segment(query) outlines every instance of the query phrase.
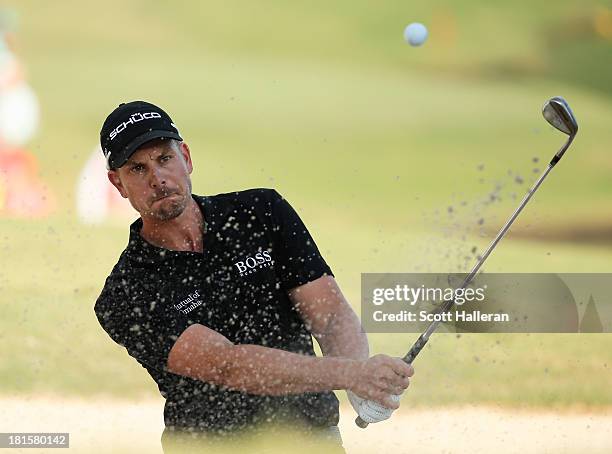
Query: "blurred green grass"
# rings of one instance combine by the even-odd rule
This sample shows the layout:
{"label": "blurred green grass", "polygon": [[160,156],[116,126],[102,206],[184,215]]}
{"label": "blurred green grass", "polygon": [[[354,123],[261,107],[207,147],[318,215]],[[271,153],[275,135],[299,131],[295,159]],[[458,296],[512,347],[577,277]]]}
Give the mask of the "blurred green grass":
{"label": "blurred green grass", "polygon": [[[516,205],[512,195],[520,196],[565,138],[542,120],[539,107],[550,96],[562,94],[570,101],[580,122],[581,132],[572,148],[519,219],[515,232],[500,245],[485,267],[488,271],[552,272],[611,272],[612,244],[529,241],[530,235],[611,225],[612,177],[608,148],[611,138],[612,105],[604,75],[612,72],[603,56],[611,45],[593,32],[592,21],[599,2],[557,2],[554,9],[545,1],[500,3],[435,1],[414,6],[398,2],[376,7],[370,2],[266,2],[107,2],[95,11],[86,3],[71,1],[53,2],[9,1],[20,13],[18,45],[42,104],[43,126],[31,147],[40,159],[42,176],[59,196],[59,211],[40,223],[2,220],[1,248],[4,266],[0,275],[0,372],[2,393],[114,394],[125,398],[158,393],[153,382],[98,326],[91,307],[127,239],[127,226],[86,227],[76,223],[74,209],[76,175],[94,147],[103,118],[119,102],[142,97],[168,109],[192,148],[195,162],[194,192],[211,194],[251,187],[275,187],[300,211],[351,302],[358,308],[360,272],[454,271],[467,265],[460,259],[474,244],[481,248]],[[498,403],[502,405],[563,406],[611,406],[610,376],[612,341],[609,335],[437,335],[419,362],[410,398],[417,404]],[[400,38],[405,23],[418,20],[430,25],[431,39],[421,50],[407,47]],[[373,351],[402,355],[416,336],[371,335]],[[498,184],[502,200],[488,206],[483,203]],[[485,238],[478,236],[477,219],[485,218]],[[452,260],[444,259],[447,248],[454,253]],[[570,43],[554,39],[569,34]],[[516,174],[526,181],[516,185]]]}

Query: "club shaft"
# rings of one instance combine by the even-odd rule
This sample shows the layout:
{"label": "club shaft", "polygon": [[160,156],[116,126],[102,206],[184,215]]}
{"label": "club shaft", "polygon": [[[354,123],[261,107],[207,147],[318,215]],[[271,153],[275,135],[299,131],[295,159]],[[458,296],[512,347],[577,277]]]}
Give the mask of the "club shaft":
{"label": "club shaft", "polygon": [[[488,257],[510,228],[513,223],[555,165],[556,165],[574,140],[577,126],[566,142],[551,160],[544,171],[528,191],[515,211],[509,218],[485,251],[466,278],[460,288],[463,289],[472,281]],[[431,335],[438,327],[441,321],[433,321],[419,337],[408,352],[402,359],[408,364],[412,363],[427,343]],[[454,303],[453,299],[445,301],[436,312],[441,313],[448,312]],[[366,428],[369,424],[358,416],[355,421],[356,425],[361,428]]]}
{"label": "club shaft", "polygon": [[[510,228],[515,220],[534,194],[554,166],[549,163],[545,170],[529,190],[517,208],[497,234],[484,253],[479,259],[459,288],[463,290],[474,278],[488,257]],[[422,349],[426,344],[429,338],[438,327],[441,322],[439,319],[432,322],[421,336],[417,340],[403,359],[406,363],[411,364]],[[438,313],[448,312],[452,306],[454,302],[453,300],[448,300],[439,308]]]}
{"label": "club shaft", "polygon": [[[500,230],[463,282],[460,289],[465,288],[474,278],[488,257],[510,228],[513,223],[552,169],[558,160],[552,160],[538,179],[527,192],[517,208]],[[436,330],[441,322],[439,319],[431,323],[412,346],[408,353],[401,359],[408,364],[412,363],[427,343],[430,337]],[[445,301],[436,312],[441,313],[448,312],[454,303],[453,299]],[[362,428],[366,428],[369,424],[358,416],[355,421],[356,425]],[[572,136],[562,148],[563,153],[568,148],[574,138]]]}

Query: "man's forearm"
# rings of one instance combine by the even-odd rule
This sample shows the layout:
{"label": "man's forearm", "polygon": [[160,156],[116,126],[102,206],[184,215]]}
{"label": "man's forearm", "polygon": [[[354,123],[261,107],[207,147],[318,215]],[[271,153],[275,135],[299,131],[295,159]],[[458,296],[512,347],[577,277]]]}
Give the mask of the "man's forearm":
{"label": "man's forearm", "polygon": [[369,352],[367,336],[363,331],[359,319],[343,295],[335,279],[331,276],[324,276],[313,281],[291,290],[289,295],[293,303],[302,316],[311,332],[319,344],[324,355],[351,358],[365,361],[369,356]]}
{"label": "man's forearm", "polygon": [[364,366],[364,362],[355,359],[330,357],[324,358],[299,354],[257,345],[243,344],[234,344],[222,335],[202,325],[194,324],[185,330],[175,343],[168,356],[167,367],[170,372],[222,386],[255,394],[267,394],[274,395],[324,391],[350,388]]}
{"label": "man's forearm", "polygon": [[254,394],[280,395],[287,394],[336,390],[350,388],[351,381],[361,366],[361,362],[350,358],[330,357],[318,357],[303,355],[255,345],[234,345],[228,351],[224,362],[221,366],[222,374],[221,383],[230,388],[237,389]]}
{"label": "man's forearm", "polygon": [[350,358],[361,360],[366,360],[369,356],[369,349],[367,337],[356,314],[348,307],[334,315],[329,321],[325,332],[317,334],[315,336],[321,348],[322,352],[325,356],[332,356]]}

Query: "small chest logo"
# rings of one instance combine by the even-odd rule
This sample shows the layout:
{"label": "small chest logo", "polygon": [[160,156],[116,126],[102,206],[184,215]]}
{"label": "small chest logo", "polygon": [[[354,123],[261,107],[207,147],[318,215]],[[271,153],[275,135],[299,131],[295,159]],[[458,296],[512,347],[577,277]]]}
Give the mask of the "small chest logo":
{"label": "small chest logo", "polygon": [[241,277],[254,273],[257,271],[267,267],[270,267],[274,262],[269,252],[264,250],[263,252],[259,252],[252,256],[247,257],[243,260],[234,263],[234,265],[237,269]]}
{"label": "small chest logo", "polygon": [[187,314],[192,311],[196,308],[203,304],[199,291],[196,290],[188,295],[188,297],[176,304],[174,304],[174,308],[180,311],[184,314]]}

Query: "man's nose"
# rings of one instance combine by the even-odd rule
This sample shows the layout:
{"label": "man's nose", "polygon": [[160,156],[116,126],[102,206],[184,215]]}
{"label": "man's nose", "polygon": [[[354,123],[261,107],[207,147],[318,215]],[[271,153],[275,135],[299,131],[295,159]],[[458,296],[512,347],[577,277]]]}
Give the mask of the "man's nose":
{"label": "man's nose", "polygon": [[166,184],[166,182],[165,178],[160,170],[160,169],[153,168],[151,172],[150,173],[150,185],[152,188],[156,188],[167,185]]}

